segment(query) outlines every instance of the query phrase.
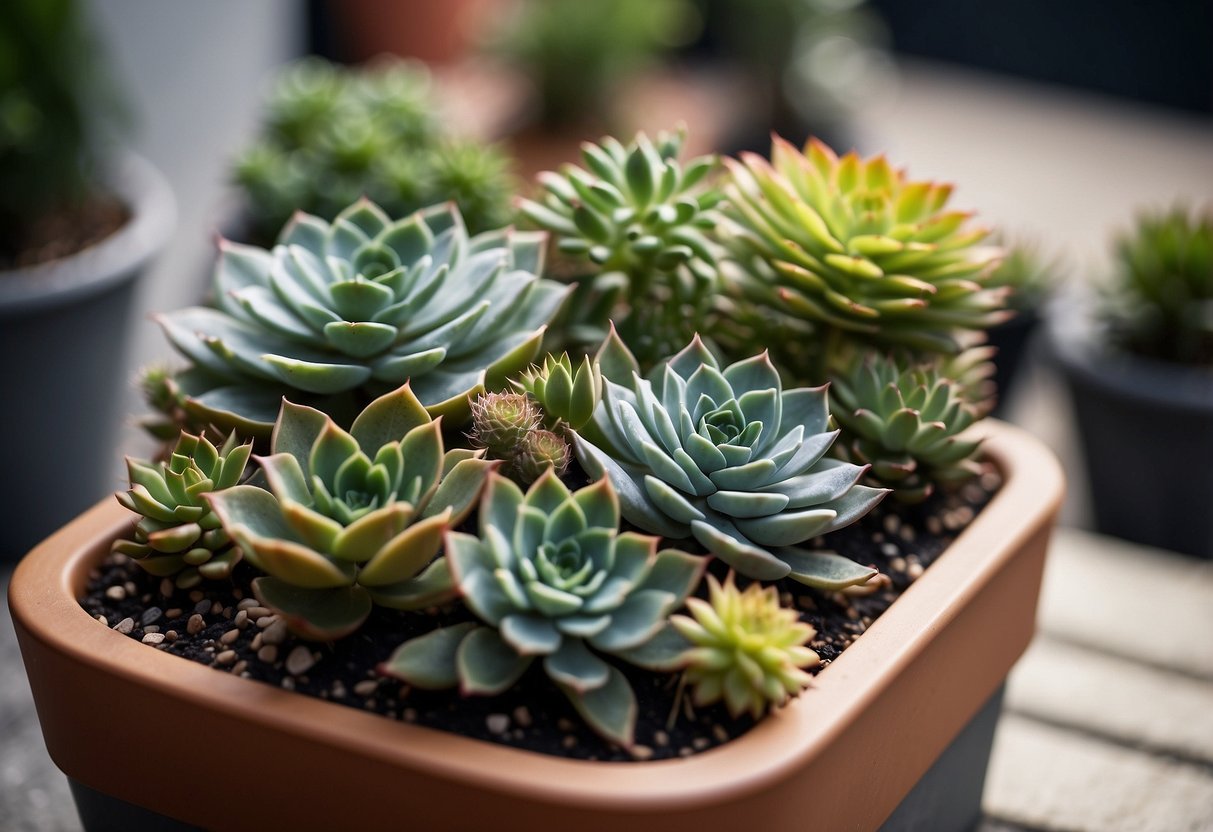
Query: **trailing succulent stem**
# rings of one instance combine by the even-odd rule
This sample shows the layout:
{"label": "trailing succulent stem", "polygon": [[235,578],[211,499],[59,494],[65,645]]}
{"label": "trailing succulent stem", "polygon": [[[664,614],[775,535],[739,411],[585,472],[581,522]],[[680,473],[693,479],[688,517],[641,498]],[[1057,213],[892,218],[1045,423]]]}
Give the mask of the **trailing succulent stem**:
{"label": "trailing succulent stem", "polygon": [[239,544],[247,559],[267,576],[254,580],[254,591],[262,603],[281,614],[292,630],[304,638],[327,641],[347,635],[362,625],[374,603],[397,609],[422,609],[452,598],[454,593],[447,562],[438,556],[444,532],[472,512],[493,463],[466,449],[444,450],[440,421],[432,419],[407,385],[372,402],[354,421],[349,433],[336,425],[325,413],[284,401],[274,429],[271,456],[257,458],[270,489],[244,485],[207,496],[225,531]]}
{"label": "trailing succulent stem", "polygon": [[875,572],[840,556],[799,548],[798,544],[853,523],[878,503],[886,491],[857,484],[866,468],[826,457],[838,431],[830,431],[825,387],[784,390],[780,377],[765,353],[724,367],[698,337],[645,378],[625,344],[613,332],[596,356],[604,377],[603,398],[591,421],[574,439],[580,465],[594,478],[609,477],[619,492],[625,518],[641,529],[675,540],[691,538],[743,574],[766,582],[789,576],[804,583],[835,589],[867,581]]}
{"label": "trailing succulent stem", "polygon": [[625,676],[602,654],[627,660],[665,626],[668,615],[679,607],[701,578],[705,560],[674,550],[658,550],[658,539],[629,532],[619,533],[620,509],[614,488],[607,479],[571,493],[550,470],[524,492],[506,478],[493,474],[481,505],[478,536],[452,532],[446,536],[447,559],[464,602],[478,620],[440,629],[402,644],[380,670],[422,688],[460,687],[464,694],[495,695],[509,689],[536,660],[592,728],[606,738],[626,747],[632,744],[637,710],[635,695]]}
{"label": "trailing succulent stem", "polygon": [[241,481],[252,449],[251,444],[238,445],[234,433],[217,449],[207,438],[181,433],[166,462],[148,465],[128,457],[126,461],[130,480],[130,490],[116,494],[118,502],[140,516],[131,539],[120,539],[113,544],[113,551],[133,558],[144,570],[153,575],[172,578],[179,588],[191,588],[204,579],[222,579],[229,576],[233,567],[241,558],[241,551],[222,527],[205,499],[205,495],[234,487]]}
{"label": "trailing succulent stem", "polygon": [[586,274],[579,281],[566,316],[552,333],[575,347],[600,343],[611,319],[645,367],[673,351],[712,318],[719,280],[716,253],[709,234],[719,220],[714,209],[723,195],[706,182],[718,165],[715,157],[697,157],[683,168],[677,159],[686,134],[661,134],[654,143],[642,132],[626,147],[611,137],[581,146],[584,166],[566,165],[560,173],[544,172],[538,179],[546,194],[539,200],[520,200],[519,211],[532,222],[554,233],[557,249],[567,257],[585,262]]}

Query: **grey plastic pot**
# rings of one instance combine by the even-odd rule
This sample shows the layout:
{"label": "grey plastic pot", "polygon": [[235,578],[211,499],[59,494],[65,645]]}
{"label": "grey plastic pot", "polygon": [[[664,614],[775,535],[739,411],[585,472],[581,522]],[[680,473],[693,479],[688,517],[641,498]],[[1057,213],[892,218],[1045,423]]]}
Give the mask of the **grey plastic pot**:
{"label": "grey plastic pot", "polygon": [[1050,310],[1047,349],[1059,366],[1069,388],[1084,457],[1096,528],[1102,533],[1203,558],[1213,558],[1213,374],[1209,369],[1149,360],[1114,350],[1105,345],[1081,298],[1071,298]]}
{"label": "grey plastic pot", "polygon": [[165,246],[174,225],[175,203],[166,181],[146,160],[126,154],[112,168],[106,179],[110,192],[125,203],[132,217],[115,234],[69,257],[30,268],[0,272],[0,466],[0,501],[5,522],[0,523],[0,561],[17,559],[41,539],[115,486],[111,476],[123,396],[129,382],[125,362],[137,281],[155,255]]}

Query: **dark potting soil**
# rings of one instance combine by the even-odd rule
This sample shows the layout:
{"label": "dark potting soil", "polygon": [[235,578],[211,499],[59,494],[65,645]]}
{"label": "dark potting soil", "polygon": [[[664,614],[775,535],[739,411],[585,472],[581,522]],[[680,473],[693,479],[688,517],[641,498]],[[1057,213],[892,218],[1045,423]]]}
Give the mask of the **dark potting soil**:
{"label": "dark potting soil", "polygon": [[30,222],[0,233],[0,270],[17,269],[36,265],[69,256],[105,239],[123,227],[130,215],[128,210],[118,199],[102,194],[93,194],[79,201],[62,205]]}
{"label": "dark potting soil", "polygon": [[[258,605],[249,587],[255,571],[239,564],[230,582],[205,583],[189,590],[176,589],[169,580],[152,577],[125,556],[111,556],[95,571],[81,605],[100,622],[158,649],[251,679],[397,719],[492,742],[559,756],[596,760],[660,759],[696,754],[746,733],[755,723],[748,715],[734,720],[722,705],[693,709],[675,674],[656,674],[615,662],[631,681],[639,703],[635,748],[627,751],[603,740],[586,726],[536,662],[514,688],[498,697],[463,697],[454,691],[425,691],[377,674],[376,669],[402,642],[435,628],[471,619],[469,613],[457,602],[421,615],[376,608],[365,625],[353,636],[327,645],[294,639],[275,615]],[[778,584],[784,605],[795,606],[818,633],[810,645],[823,659],[817,673],[852,643],[936,559],[984,506],[1001,483],[992,467],[956,494],[936,495],[920,506],[905,507],[887,500],[859,522],[812,543],[876,567],[883,575],[876,589],[865,595],[823,592],[786,580]],[[722,578],[728,568],[714,560],[710,570]]]}

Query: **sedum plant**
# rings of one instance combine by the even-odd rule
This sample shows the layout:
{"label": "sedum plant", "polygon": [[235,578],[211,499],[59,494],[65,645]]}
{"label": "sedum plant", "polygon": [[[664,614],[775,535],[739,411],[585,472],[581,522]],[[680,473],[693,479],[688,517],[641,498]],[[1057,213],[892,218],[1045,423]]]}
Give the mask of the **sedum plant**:
{"label": "sedum plant", "polygon": [[353,404],[410,381],[413,392],[432,413],[466,415],[468,397],[524,368],[537,354],[544,331],[567,289],[537,276],[543,264],[543,235],[502,230],[469,237],[455,206],[437,205],[393,222],[375,203],[359,199],[331,223],[299,213],[283,231],[272,251],[223,242],[214,285],[217,308],[192,307],[162,316],[160,322],[174,346],[208,379],[194,386],[186,406],[197,420],[263,434],[269,431],[281,395],[303,396],[332,412],[357,411]]}
{"label": "sedum plant", "polygon": [[723,195],[707,181],[717,167],[716,157],[706,156],[689,161],[684,169],[678,160],[686,132],[659,135],[655,143],[641,132],[627,147],[612,138],[582,145],[583,168],[566,164],[560,173],[541,173],[538,180],[546,193],[538,200],[520,200],[519,213],[555,235],[557,249],[570,258],[586,261],[591,274],[580,281],[569,314],[565,335],[574,345],[600,344],[611,318],[646,367],[683,345],[710,316],[719,277],[711,231],[719,220],[714,209]]}
{"label": "sedum plant", "polygon": [[953,487],[980,473],[974,458],[981,441],[960,435],[983,415],[978,407],[966,400],[963,386],[933,363],[911,363],[907,366],[894,355],[871,354],[855,362],[850,372],[835,379],[830,390],[832,410],[843,432],[837,447],[840,458],[869,467],[866,476],[871,483],[893,489],[893,497],[901,503],[920,503],[940,487]]}
{"label": "sedum plant", "polygon": [[637,710],[635,695],[623,673],[600,654],[625,658],[659,632],[700,579],[705,561],[677,550],[658,550],[658,538],[619,531],[620,507],[610,482],[605,480],[572,492],[550,471],[539,478],[525,493],[509,480],[493,474],[480,508],[479,536],[453,532],[447,535],[447,557],[465,603],[478,620],[436,630],[402,645],[380,670],[422,688],[460,687],[464,694],[494,695],[509,689],[536,659],[591,727],[609,740],[626,747],[632,743]]}
{"label": "sedum plant", "polygon": [[242,479],[252,448],[251,444],[238,445],[234,433],[218,449],[207,438],[181,433],[166,462],[151,465],[127,457],[130,490],[116,494],[119,504],[141,516],[135,526],[134,539],[115,540],[112,551],[132,557],[147,573],[161,577],[172,577],[179,588],[191,588],[205,579],[226,579],[241,556],[241,550],[235,545],[206,501],[204,495],[236,486]]}
{"label": "sedum plant", "polygon": [[423,207],[448,200],[455,201],[473,232],[499,227],[507,221],[513,184],[506,155],[497,148],[450,137],[439,121],[429,73],[423,64],[409,61],[383,61],[366,68],[343,68],[313,56],[281,71],[265,103],[265,119],[259,139],[238,157],[232,176],[243,191],[254,240],[269,241],[298,209],[330,220],[346,206],[365,194],[394,216],[404,216]]}
{"label": "sedum plant", "polygon": [[686,603],[691,616],[677,615],[670,618],[671,627],[690,645],[677,659],[677,664],[685,668],[685,677],[697,706],[707,706],[723,699],[734,719],[747,712],[757,720],[769,709],[781,705],[810,684],[813,677],[804,669],[817,666],[821,658],[806,645],[817,634],[813,626],[800,620],[798,611],[780,606],[777,588],[754,583],[739,591],[731,571],[722,585],[712,574],[707,576],[709,599],[689,598]]}
{"label": "sedum plant", "polygon": [[374,603],[399,610],[421,609],[454,597],[447,561],[438,557],[444,532],[472,512],[492,464],[467,449],[444,450],[440,419],[432,419],[407,385],[372,402],[354,421],[348,433],[321,411],[284,401],[273,435],[271,456],[257,458],[269,487],[242,485],[207,496],[225,531],[239,544],[247,559],[267,576],[254,579],[254,592],[263,604],[279,613],[296,634],[312,640],[333,640],[352,633],[365,621]]}
{"label": "sedum plant", "polygon": [[568,354],[564,353],[558,358],[548,355],[541,366],[533,366],[511,382],[514,387],[536,401],[542,410],[544,420],[551,429],[562,425],[572,430],[579,430],[588,423],[601,400],[602,380],[600,367],[587,356],[574,368]]}
{"label": "sedum plant", "polygon": [[830,430],[825,387],[784,390],[778,373],[765,353],[724,367],[698,337],[645,378],[640,375],[637,361],[614,332],[597,355],[604,377],[603,399],[588,426],[577,434],[574,447],[582,467],[594,478],[609,477],[619,492],[625,518],[643,530],[673,539],[692,538],[745,576],[767,581],[788,577],[808,584],[835,589],[865,582],[875,572],[840,556],[796,547],[800,543],[843,527],[863,516],[885,495],[883,490],[856,484],[865,468],[825,457],[838,432]]}
{"label": "sedum plant", "polygon": [[1123,348],[1145,356],[1163,360],[1213,367],[1213,208],[1197,212],[1178,205],[1168,210],[1142,214],[1131,232],[1121,235],[1116,242],[1118,265],[1117,281],[1109,288],[1105,315],[1113,340]]}
{"label": "sedum plant", "polygon": [[1004,289],[989,287],[988,276],[1000,257],[998,248],[978,246],[989,231],[968,224],[969,213],[945,208],[953,187],[929,181],[913,181],[879,155],[863,161],[853,152],[840,158],[820,141],[810,140],[803,153],[776,136],[769,161],[755,154],[743,154],[739,160],[725,160],[731,178],[726,188],[731,248],[744,274],[743,291],[758,310],[759,321],[770,317],[795,335],[764,337],[799,374],[825,379],[842,342],[908,347],[919,351],[953,353],[962,349],[964,330],[983,330],[1005,318]]}
{"label": "sedum plant", "polygon": [[503,461],[502,472],[521,485],[530,485],[551,467],[558,476],[564,474],[571,459],[571,451],[567,441],[555,432],[541,428],[542,412],[526,394],[505,392],[482,394],[471,402],[472,426],[469,438],[474,446],[484,449],[488,457]]}

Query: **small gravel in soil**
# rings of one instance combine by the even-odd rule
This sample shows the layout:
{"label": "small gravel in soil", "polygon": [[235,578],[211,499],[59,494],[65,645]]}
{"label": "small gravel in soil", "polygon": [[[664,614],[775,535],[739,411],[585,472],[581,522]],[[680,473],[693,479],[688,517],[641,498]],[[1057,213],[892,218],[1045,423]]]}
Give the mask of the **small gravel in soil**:
{"label": "small gravel in soil", "polygon": [[[608,743],[590,731],[536,663],[511,690],[497,697],[462,697],[452,691],[426,692],[374,673],[400,643],[435,628],[469,620],[470,614],[456,603],[425,616],[375,608],[364,627],[352,636],[330,645],[304,643],[289,633],[284,622],[252,597],[250,583],[255,573],[244,564],[238,565],[230,582],[209,582],[184,590],[146,574],[125,556],[112,555],[94,572],[83,607],[101,622],[115,622],[113,630],[159,649],[230,673],[398,719],[489,741],[562,756],[615,761],[662,759],[695,755],[743,734],[755,723],[746,715],[734,720],[721,705],[695,709],[680,687],[677,676],[650,673],[620,664],[639,700],[636,742],[630,752]],[[887,501],[858,523],[808,545],[832,550],[879,569],[884,577],[860,592],[824,593],[787,580],[777,585],[785,604],[794,605],[817,632],[810,645],[823,659],[815,673],[835,659],[933,562],[1001,486],[997,473],[991,469],[955,495],[933,497],[921,506],[905,507]],[[728,569],[716,560],[709,568],[721,578]]]}

